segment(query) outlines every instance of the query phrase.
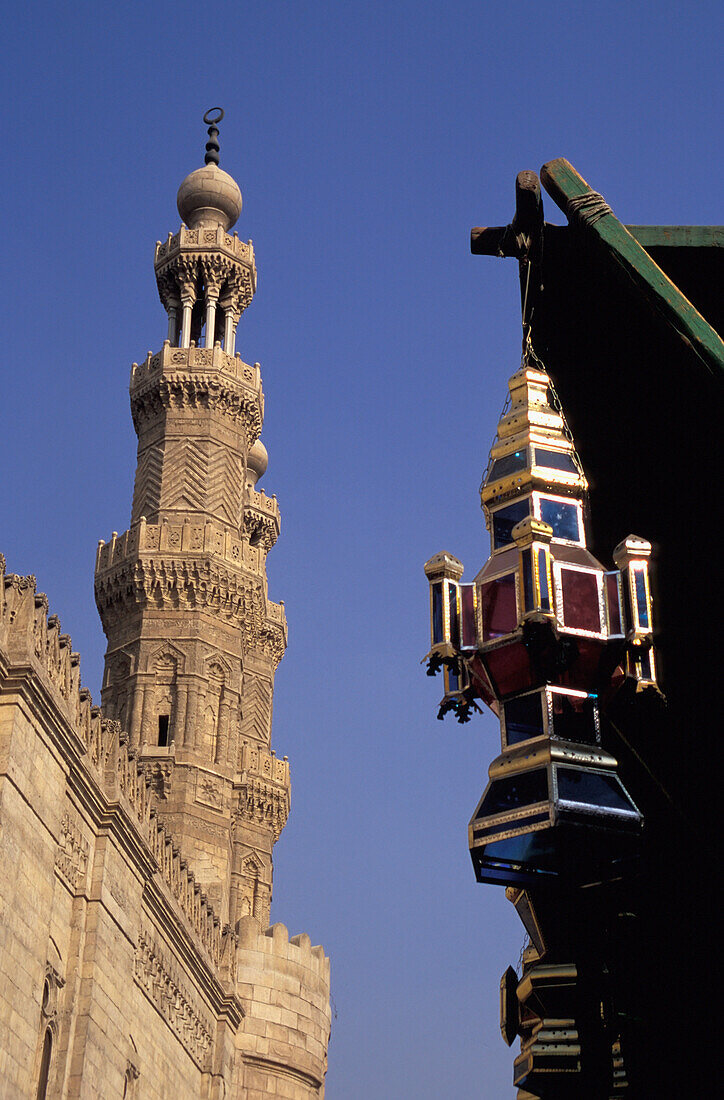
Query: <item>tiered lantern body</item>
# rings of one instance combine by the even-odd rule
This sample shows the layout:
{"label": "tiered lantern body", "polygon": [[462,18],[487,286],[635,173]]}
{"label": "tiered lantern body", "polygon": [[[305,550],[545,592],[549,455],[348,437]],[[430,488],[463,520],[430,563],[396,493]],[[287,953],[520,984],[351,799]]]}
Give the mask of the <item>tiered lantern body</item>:
{"label": "tiered lantern body", "polygon": [[582,885],[620,874],[620,861],[631,857],[643,819],[616,774],[616,761],[600,744],[600,706],[628,673],[640,685],[654,682],[648,566],[649,544],[632,536],[613,553],[619,569],[607,571],[586,548],[584,505],[587,484],[562,415],[551,404],[550,378],[542,371],[525,366],[510,379],[511,408],[502,416],[481,495],[491,539],[491,556],[470,586],[461,583],[463,565],[449,554],[439,554],[425,565],[431,588],[432,641],[430,670],[444,666],[445,692],[440,711],[452,710],[465,722],[475,699],[483,699],[500,718],[502,753],[489,767],[490,780],[469,826],[470,849],[478,880],[508,884],[538,884],[561,876]]}

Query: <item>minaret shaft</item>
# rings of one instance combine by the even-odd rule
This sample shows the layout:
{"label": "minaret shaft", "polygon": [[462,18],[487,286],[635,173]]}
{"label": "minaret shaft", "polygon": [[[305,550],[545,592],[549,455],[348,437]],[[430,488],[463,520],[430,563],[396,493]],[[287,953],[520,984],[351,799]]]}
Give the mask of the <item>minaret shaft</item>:
{"label": "minaret shaft", "polygon": [[[255,488],[267,460],[259,439],[264,410],[259,365],[248,365],[232,352],[237,322],[257,286],[253,248],[227,232],[241,209],[241,196],[233,180],[213,163],[187,177],[179,192],[179,209],[188,224],[156,247],[155,266],[160,295],[169,315],[169,337],[160,352],[133,366],[130,386],[131,410],[139,441],[130,529],[99,547],[96,569],[96,599],[108,642],[102,696],[105,714],[120,720],[153,788],[158,813],[168,824],[186,860],[224,920],[252,915],[267,923],[272,886],[272,850],[289,810],[289,765],[275,757],[270,744],[274,672],[287,644],[284,609],[267,598],[266,557],[279,532],[278,503]],[[194,346],[205,323],[209,334],[206,347]]]}

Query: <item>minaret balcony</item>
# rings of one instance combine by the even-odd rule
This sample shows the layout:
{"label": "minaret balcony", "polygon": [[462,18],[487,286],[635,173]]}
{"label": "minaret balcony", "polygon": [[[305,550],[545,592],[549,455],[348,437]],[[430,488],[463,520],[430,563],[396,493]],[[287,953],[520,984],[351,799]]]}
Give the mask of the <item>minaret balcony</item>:
{"label": "minaret balcony", "polygon": [[243,242],[236,233],[230,234],[220,225],[213,227],[202,227],[190,229],[183,224],[176,234],[170,234],[165,242],[157,242],[154,257],[154,267],[157,272],[172,264],[179,256],[189,253],[201,254],[210,252],[219,253],[228,258],[235,265],[239,264],[250,271],[252,278],[252,294],[256,289],[256,270],[253,244],[251,240]]}
{"label": "minaret balcony", "polygon": [[260,367],[259,363],[252,365],[243,362],[239,354],[233,355],[227,354],[221,347],[207,348],[190,347],[186,348],[173,347],[167,340],[162,349],[156,354],[148,353],[146,359],[140,364],[134,363],[131,371],[130,386],[133,391],[139,389],[146,383],[154,380],[161,375],[186,370],[193,373],[217,373],[225,379],[230,379],[259,396],[263,407],[263,399]]}
{"label": "minaret balcony", "polygon": [[154,257],[154,267],[158,267],[172,259],[182,251],[192,249],[222,251],[233,259],[244,263],[253,268],[256,275],[253,244],[251,240],[243,242],[236,233],[230,234],[221,226],[190,229],[183,224],[177,233],[169,235],[166,242],[157,242]]}
{"label": "minaret balcony", "polygon": [[174,347],[167,340],[159,353],[148,355],[142,363],[133,363],[130,379],[131,409],[137,430],[146,416],[155,416],[160,406],[168,409],[197,408],[211,408],[244,424],[248,446],[257,439],[261,431],[264,414],[264,398],[259,364],[249,365],[238,356],[229,354],[221,348]]}
{"label": "minaret balcony", "polygon": [[211,522],[196,524],[173,524],[169,523],[149,524],[142,516],[140,521],[119,536],[115,532],[109,542],[99,541],[95,572],[97,577],[124,564],[149,555],[204,557],[211,555],[256,574],[261,571],[263,564],[263,550],[239,538],[231,531]]}
{"label": "minaret balcony", "polygon": [[248,538],[251,546],[258,546],[267,551],[271,549],[277,540],[280,532],[281,521],[279,508],[276,496],[268,497],[263,490],[259,492],[248,486],[244,506],[243,527],[244,533]]}

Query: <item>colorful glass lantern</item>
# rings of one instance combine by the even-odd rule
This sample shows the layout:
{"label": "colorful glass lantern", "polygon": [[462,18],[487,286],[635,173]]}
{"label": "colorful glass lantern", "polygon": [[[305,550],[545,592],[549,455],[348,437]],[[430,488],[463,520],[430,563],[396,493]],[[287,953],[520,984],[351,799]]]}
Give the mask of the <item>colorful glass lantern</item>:
{"label": "colorful glass lantern", "polygon": [[547,373],[526,364],[509,381],[511,405],[501,418],[480,496],[491,537],[491,556],[471,584],[461,584],[463,565],[448,553],[438,554],[424,566],[431,586],[432,645],[427,668],[431,675],[444,666],[445,693],[438,716],[451,709],[465,722],[476,699],[482,699],[500,718],[502,754],[489,766],[490,780],[469,825],[469,845],[477,879],[521,888],[561,878],[580,887],[620,876],[622,863],[634,857],[643,818],[616,773],[616,760],[601,746],[600,707],[626,674],[640,687],[655,685],[651,598],[648,571],[650,544],[632,535],[614,551],[616,570],[608,570],[587,550],[585,521],[587,483]]}

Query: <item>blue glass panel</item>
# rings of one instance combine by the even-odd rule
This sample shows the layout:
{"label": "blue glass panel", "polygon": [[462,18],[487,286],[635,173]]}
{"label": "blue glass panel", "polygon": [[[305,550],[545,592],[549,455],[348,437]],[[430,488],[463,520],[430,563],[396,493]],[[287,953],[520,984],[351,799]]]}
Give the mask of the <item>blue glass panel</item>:
{"label": "blue glass panel", "polygon": [[540,606],[543,611],[551,611],[551,604],[547,564],[547,555],[545,551],[538,549],[537,554],[538,571],[540,594]]}
{"label": "blue glass panel", "polygon": [[580,541],[579,517],[577,504],[572,502],[558,501],[543,497],[540,500],[540,518],[553,529],[553,537],[573,541]]}
{"label": "blue glass panel", "polygon": [[503,456],[495,460],[492,465],[486,484],[526,468],[528,464],[527,453],[527,447],[511,454]]}
{"label": "blue glass panel", "polygon": [[557,768],[558,799],[578,802],[595,808],[636,813],[635,807],[626,794],[617,775],[566,768]]}
{"label": "blue glass panel", "polygon": [[555,737],[565,740],[587,744],[595,744],[598,738],[596,703],[596,696],[589,696],[584,698],[552,692],[553,732]]}
{"label": "blue glass panel", "polygon": [[646,586],[644,570],[640,568],[633,570],[634,581],[639,624],[642,629],[649,629],[650,625],[646,595]]}
{"label": "blue glass panel", "polygon": [[452,670],[448,669],[447,672],[447,681],[448,679],[447,689],[448,693],[453,692],[458,692],[460,688],[458,674]]}
{"label": "blue glass panel", "polygon": [[538,466],[555,469],[574,474],[578,473],[578,469],[570,453],[550,450],[537,447],[535,449],[535,461]]}
{"label": "blue glass panel", "polygon": [[536,608],[533,580],[532,555],[531,548],[522,551],[521,556],[523,580],[524,607],[527,612]]}
{"label": "blue glass panel", "polygon": [[439,644],[444,640],[443,635],[443,619],[442,596],[442,583],[437,583],[432,585],[432,615],[433,637],[433,644]]}
{"label": "blue glass panel", "polygon": [[506,743],[510,745],[542,735],[545,731],[543,716],[543,694],[537,692],[509,700],[503,704],[505,721]]}
{"label": "blue glass panel", "polygon": [[525,498],[498,510],[492,516],[493,528],[493,548],[498,549],[513,542],[511,533],[514,526],[530,514],[530,498]]}
{"label": "blue glass panel", "polygon": [[545,769],[537,769],[533,771],[520,773],[491,782],[489,789],[476,816],[477,820],[544,801],[548,799],[547,773]]}

